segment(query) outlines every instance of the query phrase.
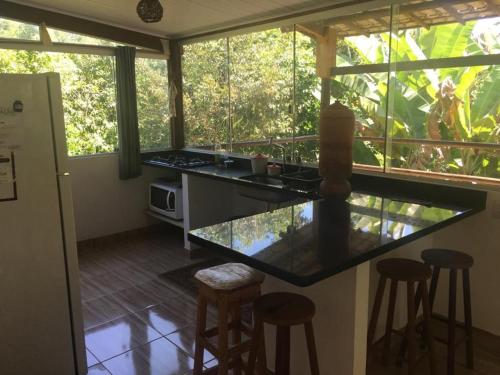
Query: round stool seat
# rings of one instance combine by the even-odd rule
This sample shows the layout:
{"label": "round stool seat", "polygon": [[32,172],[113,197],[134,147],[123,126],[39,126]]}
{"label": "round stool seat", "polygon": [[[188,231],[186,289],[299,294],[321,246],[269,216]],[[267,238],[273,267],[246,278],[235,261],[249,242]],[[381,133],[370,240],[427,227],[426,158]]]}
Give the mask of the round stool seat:
{"label": "round stool seat", "polygon": [[415,260],[394,258],[390,258],[378,262],[376,266],[378,272],[383,276],[393,280],[402,281],[420,281],[430,279],[432,272],[430,266]]}
{"label": "round stool seat", "polygon": [[196,273],[194,277],[200,282],[215,290],[229,291],[253,284],[261,284],[266,276],[262,273],[257,271],[250,267],[240,263],[227,263],[225,264],[219,265],[201,270]]}
{"label": "round stool seat", "polygon": [[427,263],[437,267],[449,269],[464,269],[471,268],[474,262],[473,258],[469,255],[458,251],[446,249],[429,249],[423,251],[421,255],[422,259]]}
{"label": "round stool seat", "polygon": [[311,321],[315,313],[315,304],[308,298],[298,294],[281,292],[263,295],[254,302],[254,310],[257,317],[262,321],[269,324],[279,326],[290,326],[302,324]]}

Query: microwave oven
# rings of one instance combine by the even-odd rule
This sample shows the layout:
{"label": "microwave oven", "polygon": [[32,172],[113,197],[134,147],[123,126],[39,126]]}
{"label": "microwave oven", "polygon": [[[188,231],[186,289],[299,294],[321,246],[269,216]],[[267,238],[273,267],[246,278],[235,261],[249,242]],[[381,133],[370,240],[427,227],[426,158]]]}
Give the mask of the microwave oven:
{"label": "microwave oven", "polygon": [[149,189],[149,204],[150,210],[170,218],[177,220],[183,219],[183,210],[182,187],[181,182],[161,180],[156,181],[151,183]]}

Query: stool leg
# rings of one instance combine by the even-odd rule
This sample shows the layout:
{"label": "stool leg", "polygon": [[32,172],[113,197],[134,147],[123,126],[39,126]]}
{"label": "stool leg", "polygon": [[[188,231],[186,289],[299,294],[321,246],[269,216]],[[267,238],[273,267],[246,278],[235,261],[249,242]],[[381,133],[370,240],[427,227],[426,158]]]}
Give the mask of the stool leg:
{"label": "stool leg", "polygon": [[466,341],[466,361],[468,369],[473,369],[474,367],[473,342],[472,321],[471,302],[470,285],[469,270],[465,268],[462,272],[463,284],[464,306],[465,327],[467,336]]}
{"label": "stool leg", "polygon": [[218,305],[218,369],[218,375],[227,375],[229,367],[228,335],[228,311],[229,309],[227,297],[223,295],[219,298]]}
{"label": "stool leg", "polygon": [[[397,364],[397,367],[401,367],[403,363],[405,354],[407,350],[408,341],[406,335],[402,340],[399,351],[396,364]],[[415,301],[415,309],[417,315],[418,313],[419,307],[422,300],[422,285],[420,282],[416,292]]]}
{"label": "stool leg", "polygon": [[[266,349],[261,345],[264,339],[263,324],[259,319],[255,319],[253,332],[251,340],[251,343],[248,360],[248,364],[246,374],[253,375],[256,363],[257,356],[261,351]],[[258,365],[259,370],[258,373],[263,374],[265,373],[261,371],[264,364],[260,363]],[[259,358],[259,362],[261,362],[261,358]]]}
{"label": "stool leg", "polygon": [[277,326],[276,352],[275,367],[275,373],[281,375],[290,375],[290,326]]}
{"label": "stool leg", "polygon": [[391,341],[393,325],[394,316],[397,291],[398,281],[395,280],[391,280],[390,293],[388,312],[386,324],[386,330],[384,338],[383,360],[383,364],[387,365],[389,361],[391,345]]}
{"label": "stool leg", "polygon": [[431,325],[431,313],[429,297],[427,289],[427,284],[425,281],[421,281],[419,286],[422,303],[423,309],[424,328],[425,336],[429,352],[430,370],[431,375],[437,375],[436,361],[435,357],[434,346],[434,342],[432,334]]}
{"label": "stool leg", "polygon": [[201,338],[204,333],[206,329],[207,300],[200,294],[198,296],[197,319],[196,333],[195,346],[194,367],[193,372],[194,375],[201,375],[203,371],[203,362],[204,348],[201,341]]}
{"label": "stool leg", "polygon": [[450,270],[449,291],[448,323],[448,343],[447,366],[447,375],[453,375],[455,371],[455,336],[456,314],[456,298],[457,276],[457,270]]}
{"label": "stool leg", "polygon": [[314,332],[312,322],[310,321],[304,324],[308,351],[310,366],[311,371],[311,375],[319,375],[319,367],[317,358],[317,354],[314,336]]}
{"label": "stool leg", "polygon": [[433,269],[432,277],[430,286],[429,295],[431,313],[432,315],[433,306],[434,304],[437,287],[440,271],[440,267],[434,266]]}
{"label": "stool leg", "polygon": [[[241,343],[241,316],[240,305],[236,304],[231,310],[232,314],[233,329],[232,333],[233,345],[237,345]],[[234,369],[233,370],[233,375],[241,375],[241,356],[237,356]]]}
{"label": "stool leg", "polygon": [[416,317],[415,304],[415,297],[414,282],[410,281],[407,284],[407,299],[408,321],[407,331],[408,349],[408,374],[411,375],[415,374],[416,360],[416,328],[415,321]]}
{"label": "stool leg", "polygon": [[262,324],[261,329],[260,341],[257,354],[258,359],[257,368],[257,374],[260,375],[266,375],[267,373],[267,358],[265,342],[264,328]]}
{"label": "stool leg", "polygon": [[367,359],[369,359],[372,350],[371,349],[373,342],[374,336],[382,302],[386,283],[387,279],[381,276],[377,288],[376,295],[373,308],[371,317],[368,331],[367,344]]}

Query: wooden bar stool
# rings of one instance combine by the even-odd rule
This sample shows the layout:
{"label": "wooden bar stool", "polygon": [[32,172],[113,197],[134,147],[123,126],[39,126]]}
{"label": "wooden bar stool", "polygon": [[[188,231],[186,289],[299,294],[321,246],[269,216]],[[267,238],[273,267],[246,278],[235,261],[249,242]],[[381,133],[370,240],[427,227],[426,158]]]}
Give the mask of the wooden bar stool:
{"label": "wooden bar stool", "polygon": [[[457,271],[462,270],[465,326],[464,324],[466,347],[466,364],[468,368],[473,369],[474,363],[473,349],[472,326],[471,301],[469,271],[474,262],[473,258],[467,254],[453,250],[443,249],[430,249],[422,251],[421,257],[426,264],[433,266],[433,270],[430,291],[430,301],[431,315],[435,297],[440,271],[443,268],[449,270],[449,291],[448,316],[445,320],[448,325],[448,339],[444,342],[447,346],[448,351],[447,358],[447,371],[448,375],[453,375],[455,372],[455,347],[460,343],[455,340],[456,316]],[[440,317],[434,315],[432,316],[440,319]]]}
{"label": "wooden bar stool", "polygon": [[430,361],[430,374],[437,375],[434,355],[433,340],[430,326],[431,312],[426,281],[431,277],[431,269],[429,266],[417,261],[406,259],[397,259],[386,259],[378,262],[376,268],[380,275],[372,314],[368,331],[368,357],[370,357],[376,327],[384,294],[387,279],[391,281],[388,313],[386,323],[385,335],[383,338],[383,364],[388,363],[391,346],[391,339],[392,333],[400,333],[393,330],[393,324],[396,301],[398,282],[406,282],[407,290],[407,308],[408,324],[406,328],[406,338],[408,345],[408,374],[414,374],[417,362],[416,317],[419,305],[416,304],[415,283],[418,283],[417,295],[421,296],[423,307],[425,337],[429,349]]}
{"label": "wooden bar stool", "polygon": [[[314,375],[319,375],[319,367],[317,357],[312,321],[315,311],[315,305],[311,300],[304,296],[296,294],[295,293],[270,293],[258,298],[254,303],[254,316],[255,322],[254,331],[248,363],[248,374],[253,374],[255,366],[257,354],[259,349],[265,351],[264,344],[264,323],[270,324],[277,327],[276,344],[275,375],[288,375],[290,372],[290,330],[292,326],[299,325],[304,325],[307,343],[311,374]],[[271,373],[267,368],[260,370],[259,375],[264,374]]]}
{"label": "wooden bar stool", "polygon": [[[198,302],[194,369],[192,374],[199,375],[203,373],[203,359],[204,349],[208,350],[218,361],[217,374],[226,375],[229,369],[233,368],[233,374],[239,375],[243,367],[241,355],[250,350],[250,339],[242,342],[241,332],[245,333],[252,338],[253,330],[241,321],[241,307],[246,304],[251,303],[261,295],[261,285],[265,278],[263,274],[243,264],[235,263],[228,263],[198,271],[195,275],[198,286]],[[216,327],[206,330],[207,306],[208,302],[214,304],[218,311],[218,323]],[[209,339],[217,335],[217,345],[212,344]],[[229,331],[232,331],[233,346],[229,342]]]}

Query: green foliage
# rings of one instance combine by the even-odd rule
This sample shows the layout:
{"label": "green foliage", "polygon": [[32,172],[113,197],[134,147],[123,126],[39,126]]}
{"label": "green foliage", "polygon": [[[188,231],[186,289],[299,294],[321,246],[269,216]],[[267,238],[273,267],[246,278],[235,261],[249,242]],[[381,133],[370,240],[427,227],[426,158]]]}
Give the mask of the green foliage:
{"label": "green foliage", "polygon": [[183,90],[184,96],[185,136],[190,145],[223,144],[229,142],[228,100],[229,91],[227,81],[227,54],[225,40],[215,40],[203,43],[198,43],[185,46],[182,65],[184,70],[189,73],[183,75]]}
{"label": "green foliage", "polygon": [[39,40],[39,28],[35,25],[22,23],[6,19],[0,18],[0,38],[12,39],[29,40]]}
{"label": "green foliage", "polygon": [[68,148],[70,155],[86,155],[107,152],[115,152],[117,144],[116,106],[114,75],[114,59],[110,57],[100,57],[92,55],[71,54],[65,55],[53,54],[54,71],[58,71],[61,75]]}
{"label": "green foliage", "polygon": [[167,62],[163,60],[144,59],[140,58],[136,60],[136,77],[139,130],[141,150],[154,150],[167,148],[170,144],[170,134],[168,92],[168,81]]}
{"label": "green foliage", "polygon": [[254,33],[237,36],[231,39],[230,50],[230,70],[233,123],[233,141],[261,140],[272,137],[277,138],[292,136],[292,119],[289,113],[289,108],[293,103],[293,33],[283,33],[279,30],[274,29],[258,33]]}

